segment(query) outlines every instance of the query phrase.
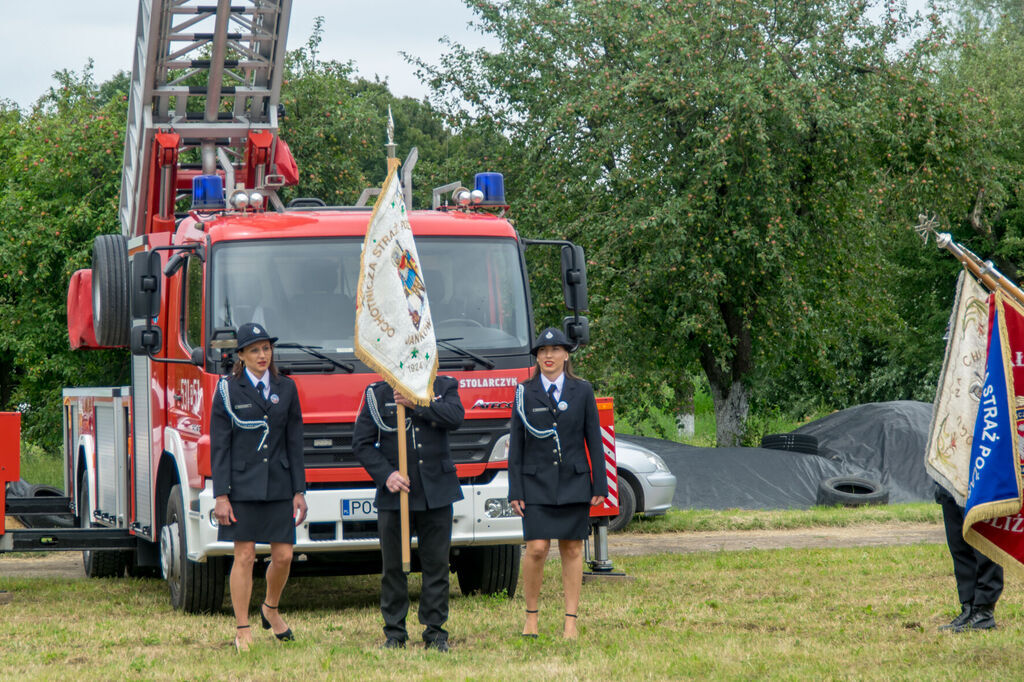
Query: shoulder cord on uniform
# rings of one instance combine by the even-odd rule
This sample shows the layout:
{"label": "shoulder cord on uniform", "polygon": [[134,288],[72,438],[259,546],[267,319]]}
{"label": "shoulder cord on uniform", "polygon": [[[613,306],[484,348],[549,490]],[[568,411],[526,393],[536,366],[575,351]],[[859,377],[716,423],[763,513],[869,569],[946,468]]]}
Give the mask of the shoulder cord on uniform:
{"label": "shoulder cord on uniform", "polygon": [[526,429],[534,438],[543,439],[553,437],[557,448],[559,460],[561,461],[561,452],[559,436],[555,428],[545,430],[541,430],[533,426],[528,420],[525,413],[525,393],[523,384],[519,384],[516,389],[515,400],[515,409]]}
{"label": "shoulder cord on uniform", "polygon": [[269,434],[269,424],[263,420],[258,420],[248,421],[240,419],[234,412],[231,406],[227,380],[222,378],[218,385],[218,390],[222,398],[225,409],[234,424],[240,428],[246,430],[250,430],[263,429],[264,433],[257,447],[257,451],[262,448]]}
{"label": "shoulder cord on uniform", "polygon": [[[397,432],[397,427],[390,427],[385,424],[380,414],[375,395],[373,391],[372,386],[368,386],[366,390],[366,400],[372,419],[380,431],[391,433]],[[411,421],[411,417],[406,417],[406,428],[408,429]]]}

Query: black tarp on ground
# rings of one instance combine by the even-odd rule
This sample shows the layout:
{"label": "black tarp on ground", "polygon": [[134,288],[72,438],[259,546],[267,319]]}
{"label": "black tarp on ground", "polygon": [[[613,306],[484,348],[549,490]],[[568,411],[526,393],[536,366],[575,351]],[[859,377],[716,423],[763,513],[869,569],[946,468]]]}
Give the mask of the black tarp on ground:
{"label": "black tarp on ground", "polygon": [[835,476],[857,476],[881,482],[890,490],[890,503],[932,500],[932,484],[924,469],[923,459],[932,405],[911,400],[861,405],[838,412],[799,428],[795,432],[818,437],[820,455],[759,448],[700,448],[663,440],[619,434],[618,438],[634,442],[659,454],[678,479],[672,506],[684,509],[768,509],[805,508],[816,504],[818,485],[823,479]]}
{"label": "black tarp on ground", "polygon": [[817,437],[819,441],[819,454],[841,462],[849,472],[865,471],[866,477],[879,481],[890,490],[890,502],[905,502],[933,500],[933,484],[925,469],[924,459],[933,404],[915,401],[892,401],[880,403],[868,403],[837,412],[798,428],[793,432]]}

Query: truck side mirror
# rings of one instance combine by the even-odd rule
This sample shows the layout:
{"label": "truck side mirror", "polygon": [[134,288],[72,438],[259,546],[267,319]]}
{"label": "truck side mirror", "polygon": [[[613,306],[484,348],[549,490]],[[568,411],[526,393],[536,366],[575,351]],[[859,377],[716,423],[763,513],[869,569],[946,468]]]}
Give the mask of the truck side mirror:
{"label": "truck side mirror", "polygon": [[157,316],[160,310],[160,296],[162,272],[159,252],[155,250],[137,253],[133,256],[131,271],[131,288],[130,292],[132,317],[150,319]]}
{"label": "truck side mirror", "polygon": [[574,244],[561,247],[561,266],[564,298],[566,307],[576,312],[588,310],[588,301],[586,267],[583,247]]}
{"label": "truck side mirror", "polygon": [[588,318],[581,316],[576,317],[571,316],[563,318],[563,330],[567,338],[577,346],[587,345],[589,342],[589,322]]}
{"label": "truck side mirror", "polygon": [[151,356],[162,349],[162,334],[160,328],[156,326],[142,325],[136,325],[131,329],[130,342],[130,350],[133,355]]}

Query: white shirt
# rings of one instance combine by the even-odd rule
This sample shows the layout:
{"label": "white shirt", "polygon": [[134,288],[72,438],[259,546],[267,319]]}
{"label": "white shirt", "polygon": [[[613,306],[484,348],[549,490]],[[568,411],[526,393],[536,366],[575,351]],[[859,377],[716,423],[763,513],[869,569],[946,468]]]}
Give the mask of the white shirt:
{"label": "white shirt", "polygon": [[245,371],[254,388],[255,388],[259,382],[263,381],[263,396],[264,400],[269,400],[269,370],[265,372],[262,377],[256,377],[246,366]]}
{"label": "white shirt", "polygon": [[550,386],[553,385],[556,387],[553,397],[554,401],[558,401],[561,394],[565,378],[565,374],[562,372],[556,380],[551,381],[541,373],[542,386],[546,394],[548,391]]}

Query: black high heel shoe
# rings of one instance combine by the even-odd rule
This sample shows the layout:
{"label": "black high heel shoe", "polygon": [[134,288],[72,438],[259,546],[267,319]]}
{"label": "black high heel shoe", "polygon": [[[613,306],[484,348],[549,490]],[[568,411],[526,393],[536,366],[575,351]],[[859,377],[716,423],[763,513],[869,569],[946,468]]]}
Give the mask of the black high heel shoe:
{"label": "black high heel shoe", "polygon": [[[278,609],[278,606],[270,606],[264,602],[261,606],[260,611],[262,622],[262,627],[268,630],[272,628],[271,624],[263,612],[263,607],[274,610]],[[273,633],[276,638],[281,641],[294,641],[294,637],[291,629],[289,627],[287,630],[281,633]]]}
{"label": "black high heel shoe", "polygon": [[[532,633],[522,633],[521,636],[527,638],[534,638],[534,639],[538,638],[538,634]],[[538,610],[532,610],[526,609],[526,614],[534,614],[538,613]]]}

